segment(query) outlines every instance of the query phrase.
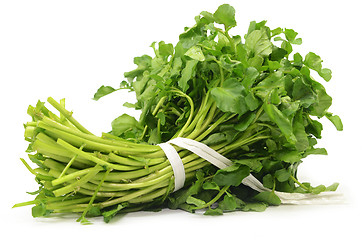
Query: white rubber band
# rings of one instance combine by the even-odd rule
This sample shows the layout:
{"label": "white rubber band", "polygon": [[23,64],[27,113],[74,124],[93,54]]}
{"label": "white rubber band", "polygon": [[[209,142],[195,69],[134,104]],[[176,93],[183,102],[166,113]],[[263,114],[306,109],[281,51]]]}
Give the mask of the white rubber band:
{"label": "white rubber band", "polygon": [[[180,147],[188,150],[199,156],[217,167],[221,169],[228,167],[232,165],[232,161],[223,156],[211,148],[204,144],[191,139],[178,137],[167,142],[159,144],[159,145],[163,150],[169,160],[174,172],[175,182],[175,191],[183,187],[185,179],[185,173],[182,161],[177,152],[170,143],[171,143]],[[273,191],[280,199],[283,204],[315,204],[338,203],[343,202],[342,194],[331,192],[324,192],[319,194],[305,193],[292,193]],[[242,180],[242,184],[251,188],[259,192],[272,191],[271,189],[265,188],[261,182],[252,175],[251,174]]]}
{"label": "white rubber band", "polygon": [[206,160],[215,166],[221,169],[225,168],[232,165],[232,161],[231,161],[206,145],[204,144],[191,139],[183,138],[179,137],[169,141],[169,142],[182,148],[184,148],[194,153],[202,158]]}
{"label": "white rubber band", "polygon": [[170,163],[174,173],[174,177],[175,185],[174,192],[180,189],[184,186],[185,178],[186,180],[184,167],[181,159],[174,147],[173,147],[168,143],[160,143],[162,144],[158,144],[164,152]]}

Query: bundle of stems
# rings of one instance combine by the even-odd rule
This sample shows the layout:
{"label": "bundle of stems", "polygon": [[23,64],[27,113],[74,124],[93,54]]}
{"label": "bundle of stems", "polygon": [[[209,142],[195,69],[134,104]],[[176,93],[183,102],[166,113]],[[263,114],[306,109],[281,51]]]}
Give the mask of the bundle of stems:
{"label": "bundle of stems", "polygon": [[[36,151],[36,154],[29,154],[29,158],[39,166],[33,170],[23,158],[22,161],[33,174],[42,187],[36,192],[40,195],[33,201],[17,204],[16,207],[36,204],[33,210],[33,216],[43,216],[51,213],[82,212],[81,220],[85,221],[85,215],[99,215],[101,210],[116,207],[117,212],[127,206],[126,212],[146,209],[153,205],[159,205],[163,203],[168,195],[173,192],[174,187],[173,170],[163,151],[159,146],[142,143],[137,143],[120,138],[108,133],[103,133],[101,137],[96,136],[91,133],[72,116],[73,114],[64,108],[64,99],[59,103],[49,96],[48,102],[59,111],[60,116],[55,115],[41,101],[34,107],[30,106],[28,112],[32,117],[33,121],[25,124],[25,137],[30,143],[28,150],[30,152]],[[186,128],[178,132],[174,137],[182,136],[200,141],[221,124],[230,120],[233,116],[229,114],[223,114],[214,122],[215,116],[219,114],[212,103],[209,107],[202,103],[196,114],[189,115],[189,123]],[[249,131],[241,135],[231,143],[224,142],[210,147],[222,154],[226,154],[236,149],[253,143],[259,140],[270,138],[254,127]],[[209,165],[210,163],[187,150],[179,149],[179,154],[183,162],[186,176],[186,186],[191,183],[195,176],[197,170]]]}

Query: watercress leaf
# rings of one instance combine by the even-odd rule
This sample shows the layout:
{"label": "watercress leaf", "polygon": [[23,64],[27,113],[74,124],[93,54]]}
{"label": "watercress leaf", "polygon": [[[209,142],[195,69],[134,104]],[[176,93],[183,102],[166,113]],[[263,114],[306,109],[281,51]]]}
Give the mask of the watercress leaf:
{"label": "watercress leaf", "polygon": [[235,162],[236,163],[248,166],[253,172],[259,172],[262,168],[263,167],[261,163],[258,159],[237,159],[239,160],[234,160]]}
{"label": "watercress leaf", "polygon": [[204,183],[203,186],[202,186],[204,190],[217,190],[219,191],[220,189],[218,185],[214,182],[210,181],[208,181]]}
{"label": "watercress leaf", "polygon": [[242,84],[238,80],[234,78],[230,78],[225,81],[222,87],[216,87],[211,90],[211,94],[215,101],[218,108],[224,112],[228,112],[237,113],[241,115],[248,111],[248,107],[247,106],[244,98],[245,90]]}
{"label": "watercress leaf", "polygon": [[207,19],[209,23],[211,23],[215,21],[213,14],[207,11],[203,11],[199,14],[201,15]]}
{"label": "watercress leaf", "polygon": [[128,114],[124,114],[120,116],[112,121],[111,126],[112,124],[112,134],[118,136],[127,131],[133,129],[141,129],[141,127],[139,123],[134,117],[128,115]]}
{"label": "watercress leaf", "polygon": [[189,204],[195,205],[196,207],[200,207],[206,204],[205,201],[202,200],[194,197],[192,196],[188,196],[186,200],[186,203]]}
{"label": "watercress leaf", "polygon": [[102,85],[97,91],[94,95],[93,99],[95,100],[99,100],[100,98],[109,94],[117,90],[112,87],[108,86],[106,86]]}
{"label": "watercress leaf", "polygon": [[305,157],[312,154],[317,155],[328,155],[327,150],[324,148],[312,148],[308,149],[304,152],[303,157]]}
{"label": "watercress leaf", "polygon": [[183,69],[181,73],[181,77],[178,81],[178,84],[182,91],[185,92],[189,87],[188,82],[195,74],[195,70],[196,66],[199,61],[193,59],[186,61],[186,65],[184,69]]}
{"label": "watercress leaf", "polygon": [[235,169],[231,171],[228,169],[219,169],[213,178],[213,181],[220,186],[225,186],[227,185],[236,186],[240,185],[243,179],[249,175],[250,171],[249,167],[242,165],[240,165]]}
{"label": "watercress leaf", "polygon": [[275,105],[267,103],[263,103],[265,104],[263,106],[265,111],[269,117],[273,122],[277,124],[284,136],[286,137],[287,141],[293,144],[297,141],[295,135],[294,137],[293,129],[292,125],[290,121]]}
{"label": "watercress leaf", "polygon": [[253,112],[251,112],[251,113],[243,115],[241,118],[240,122],[238,123],[234,126],[235,129],[241,132],[246,130],[249,126],[254,120],[256,116],[257,115]]}
{"label": "watercress leaf", "polygon": [[274,205],[276,206],[281,204],[281,201],[277,195],[273,192],[265,191],[266,192],[261,192],[257,194],[254,198],[255,199],[259,201],[264,202],[270,205]]}
{"label": "watercress leaf", "polygon": [[322,59],[316,54],[312,52],[309,52],[305,57],[304,64],[311,69],[315,70],[324,80],[329,81],[331,78],[331,70],[326,68],[322,69]]}
{"label": "watercress leaf", "polygon": [[283,33],[283,29],[279,27],[278,28],[271,30],[271,37],[273,37],[282,33]]}
{"label": "watercress leaf", "polygon": [[225,195],[224,198],[219,204],[218,208],[219,208],[224,211],[232,211],[236,209],[237,207],[236,197],[232,195]]}
{"label": "watercress leaf", "polygon": [[338,131],[342,131],[343,129],[343,124],[339,116],[337,115],[333,115],[333,114],[328,112],[325,116],[331,121]]}
{"label": "watercress leaf", "polygon": [[181,189],[175,193],[175,195],[169,199],[169,204],[168,204],[171,209],[176,209],[181,205],[185,203],[189,196],[192,196],[198,194],[202,188],[204,180],[204,174],[200,171],[199,170],[196,174],[197,180],[187,189]]}
{"label": "watercress leaf", "polygon": [[176,77],[180,75],[180,73],[183,62],[181,58],[182,57],[177,57],[175,58],[174,58],[171,71],[170,72],[170,77]]}
{"label": "watercress leaf", "polygon": [[295,136],[297,141],[296,140],[295,146],[298,151],[304,151],[308,149],[310,145],[309,144],[308,136],[305,129],[304,124],[304,120],[302,115],[302,111],[299,111],[295,116],[293,122],[293,132]]}
{"label": "watercress leaf", "polygon": [[325,191],[326,189],[327,188],[323,185],[319,185],[315,187],[314,186],[311,190],[311,193],[316,194],[318,194]]}
{"label": "watercress leaf", "polygon": [[323,117],[326,113],[326,112],[332,104],[332,98],[327,94],[325,89],[321,84],[317,82],[313,82],[313,87],[314,91],[316,94],[316,100],[310,107],[310,114],[319,117]]}
{"label": "watercress leaf", "polygon": [[265,30],[255,30],[248,34],[245,41],[245,45],[249,53],[249,56],[259,56],[263,57],[267,56],[272,53],[272,44],[269,39],[267,35]]}
{"label": "watercress leaf", "polygon": [[195,60],[200,61],[204,61],[205,59],[205,57],[202,51],[201,47],[197,46],[194,46],[190,48],[185,54],[187,56]]}
{"label": "watercress leaf", "polygon": [[166,44],[165,42],[161,41],[160,43],[159,41],[159,46],[158,50],[159,54],[165,57],[166,57],[173,54],[173,45],[170,43]]}
{"label": "watercress leaf", "polygon": [[209,208],[205,211],[204,215],[212,216],[216,216],[223,215],[223,211],[219,208],[211,209],[213,208]]}
{"label": "watercress leaf", "polygon": [[127,206],[129,205],[126,203],[122,203],[124,204],[118,204],[117,207],[114,208],[110,210],[106,211],[105,210],[102,214],[104,218],[104,222],[109,223],[110,221],[116,214]]}
{"label": "watercress leaf", "polygon": [[249,203],[245,203],[245,205],[240,209],[243,211],[249,211],[262,212],[266,210],[267,206],[265,203],[261,202],[247,202]]}
{"label": "watercress leaf", "polygon": [[322,68],[320,72],[318,72],[319,74],[324,80],[329,81],[332,77],[332,71],[330,69],[326,68]]}
{"label": "watercress leaf", "polygon": [[292,42],[294,39],[295,41],[295,39],[298,34],[298,33],[296,32],[292,29],[285,29],[284,32],[286,39],[290,42]]}
{"label": "watercress leaf", "polygon": [[279,182],[284,182],[288,181],[291,175],[290,171],[284,168],[282,169],[280,169],[275,172],[275,176]]}
{"label": "watercress leaf", "polygon": [[316,120],[309,119],[308,125],[307,125],[305,129],[306,129],[306,132],[313,134],[316,138],[320,139],[321,137],[321,133],[323,129],[323,125],[319,122]]}
{"label": "watercress leaf", "polygon": [[282,151],[277,151],[275,155],[276,159],[277,159],[284,162],[289,163],[294,163],[299,162],[302,158],[302,156],[300,152],[292,150],[280,150]]}
{"label": "watercress leaf", "polygon": [[218,7],[218,8],[213,15],[214,18],[217,23],[226,25],[225,26],[225,28],[228,28],[236,26],[235,15],[235,9],[231,6],[228,4],[224,4]]}
{"label": "watercress leaf", "polygon": [[339,183],[333,183],[333,184],[329,186],[324,190],[327,191],[336,191],[339,185]]}
{"label": "watercress leaf", "polygon": [[281,45],[281,49],[282,47],[287,53],[288,56],[293,50],[293,48],[290,42],[286,41],[283,41]]}
{"label": "watercress leaf", "polygon": [[285,57],[288,53],[285,49],[274,46],[272,46],[272,52],[270,56],[270,60],[275,61],[279,61]]}
{"label": "watercress leaf", "polygon": [[251,92],[249,92],[245,98],[245,102],[250,111],[254,111],[255,110],[261,105],[261,101],[259,101],[259,99],[255,97],[253,93]]}
{"label": "watercress leaf", "polygon": [[271,189],[273,188],[275,184],[274,178],[270,173],[266,175],[263,178],[263,186],[267,188]]}
{"label": "watercress leaf", "polygon": [[32,208],[32,215],[35,219],[35,217],[40,217],[45,216],[47,211],[46,208],[45,204],[43,203],[41,203],[33,207]]}
{"label": "watercress leaf", "polygon": [[203,141],[203,143],[209,146],[215,145],[223,142],[226,141],[226,135],[224,133],[218,132],[220,133],[215,133],[210,135],[208,138]]}
{"label": "watercress leaf", "polygon": [[136,77],[142,75],[144,71],[150,67],[151,65],[152,59],[153,58],[147,55],[143,55],[143,56],[134,58],[134,63],[139,66],[134,70],[127,72],[124,73],[124,77],[128,78],[130,81]]}
{"label": "watercress leaf", "polygon": [[244,79],[242,81],[243,86],[247,89],[251,88],[255,81],[258,77],[259,76],[259,72],[256,68],[252,67],[248,67],[245,72]]}

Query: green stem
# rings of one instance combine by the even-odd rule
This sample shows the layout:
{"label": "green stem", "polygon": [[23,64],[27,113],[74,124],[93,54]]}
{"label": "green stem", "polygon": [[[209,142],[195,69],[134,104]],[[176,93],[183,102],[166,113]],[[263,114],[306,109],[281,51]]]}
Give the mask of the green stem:
{"label": "green stem", "polygon": [[[68,163],[61,173],[59,177],[60,178],[67,172],[69,168],[73,163],[78,156],[76,153]],[[84,148],[85,144],[84,144],[78,149],[82,150]]]}
{"label": "green stem", "polygon": [[300,182],[293,176],[291,174],[290,178],[302,188],[309,192],[310,190],[310,189]]}
{"label": "green stem", "polygon": [[72,117],[72,112],[70,112],[63,107],[62,105],[57,102],[51,97],[49,97],[48,100],[49,103],[55,108],[67,119],[76,127],[81,131],[85,133],[93,135],[90,131],[89,131],[76,120]]}
{"label": "green stem", "polygon": [[197,207],[193,207],[192,209],[194,210],[207,208],[208,207],[215,203],[218,199],[219,200],[222,195],[228,190],[230,186],[224,186],[219,192],[212,200],[205,204],[201,206]]}
{"label": "green stem", "polygon": [[109,173],[112,169],[108,168],[102,179],[94,192],[94,193],[88,204],[87,208],[84,211],[81,216],[77,221],[83,222],[85,219],[85,217],[87,213],[91,208],[96,197],[99,190],[101,186],[104,182],[106,177],[107,177]]}
{"label": "green stem", "polygon": [[177,133],[175,137],[182,137],[183,134],[190,124],[192,120],[194,113],[194,105],[193,101],[188,95],[177,89],[174,89],[170,91],[173,92],[180,96],[185,97],[189,103],[190,105],[190,114],[185,124],[179,132],[180,133]]}

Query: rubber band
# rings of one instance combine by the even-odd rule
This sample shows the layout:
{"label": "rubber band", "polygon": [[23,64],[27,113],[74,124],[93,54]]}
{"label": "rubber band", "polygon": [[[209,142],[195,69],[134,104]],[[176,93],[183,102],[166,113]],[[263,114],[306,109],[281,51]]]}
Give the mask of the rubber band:
{"label": "rubber band", "polygon": [[175,183],[174,192],[180,189],[184,186],[185,178],[186,180],[184,167],[181,159],[174,147],[173,147],[168,143],[160,143],[162,144],[158,144],[164,152],[170,163],[174,173],[174,177]]}
{"label": "rubber band", "polygon": [[[181,159],[174,147],[170,144],[172,144],[190,151],[209,162],[220,169],[222,169],[231,166],[233,162],[206,145],[200,142],[190,139],[178,137],[167,142],[159,144],[169,161],[174,172],[175,184],[175,191],[176,191],[183,187],[185,180],[185,170]],[[280,199],[282,204],[315,204],[338,203],[343,202],[343,195],[339,193],[329,192],[323,192],[319,194],[305,193],[291,193],[275,191],[274,192]],[[251,188],[259,192],[272,191],[272,190],[264,187],[262,183],[251,174],[242,180],[242,184]]]}

